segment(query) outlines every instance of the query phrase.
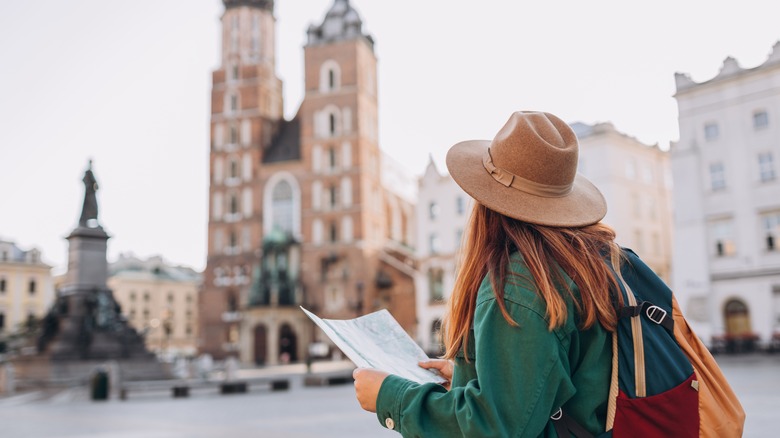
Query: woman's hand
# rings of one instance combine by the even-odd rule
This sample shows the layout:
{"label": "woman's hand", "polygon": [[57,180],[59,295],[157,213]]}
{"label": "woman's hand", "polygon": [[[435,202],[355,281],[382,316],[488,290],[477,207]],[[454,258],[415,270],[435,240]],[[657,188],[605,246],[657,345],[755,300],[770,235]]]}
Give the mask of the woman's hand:
{"label": "woman's hand", "polygon": [[376,400],[382,383],[389,373],[367,368],[356,368],[353,372],[353,377],[355,381],[355,385],[356,397],[363,409],[370,412],[376,412]]}
{"label": "woman's hand", "polygon": [[448,381],[442,385],[449,391],[453,373],[453,362],[449,360],[441,359],[430,359],[432,360],[418,362],[419,366],[426,369],[432,369],[437,370],[440,375]]}

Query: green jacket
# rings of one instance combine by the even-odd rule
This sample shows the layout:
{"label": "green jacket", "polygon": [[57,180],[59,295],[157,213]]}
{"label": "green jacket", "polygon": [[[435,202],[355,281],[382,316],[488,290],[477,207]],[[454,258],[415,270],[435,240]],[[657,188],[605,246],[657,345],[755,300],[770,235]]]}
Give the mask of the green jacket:
{"label": "green jacket", "polygon": [[[450,391],[435,383],[418,384],[394,375],[388,376],[381,386],[377,400],[377,417],[382,425],[398,431],[405,437],[435,438],[440,437],[557,437],[549,418],[561,406],[593,434],[604,433],[612,353],[611,335],[598,324],[585,331],[577,330],[578,318],[571,302],[568,303],[568,319],[562,327],[549,331],[544,302],[536,294],[531,275],[518,253],[512,256],[510,274],[507,279],[504,300],[508,311],[519,327],[510,325],[502,316],[488,276],[482,282],[478,294],[473,328],[467,353],[457,356]],[[567,276],[566,281],[577,295],[579,291]]]}

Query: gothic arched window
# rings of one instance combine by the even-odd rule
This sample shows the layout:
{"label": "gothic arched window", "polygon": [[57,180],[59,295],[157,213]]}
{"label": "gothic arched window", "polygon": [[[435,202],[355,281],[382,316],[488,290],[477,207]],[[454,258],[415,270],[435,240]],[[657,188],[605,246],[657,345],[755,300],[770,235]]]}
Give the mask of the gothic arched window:
{"label": "gothic arched window", "polygon": [[280,180],[274,187],[272,193],[272,207],[273,211],[272,224],[272,228],[288,233],[291,233],[293,229],[293,191],[289,182],[285,180]]}
{"label": "gothic arched window", "polygon": [[333,60],[327,60],[320,66],[320,92],[331,92],[340,89],[341,83],[341,70],[339,64]]}

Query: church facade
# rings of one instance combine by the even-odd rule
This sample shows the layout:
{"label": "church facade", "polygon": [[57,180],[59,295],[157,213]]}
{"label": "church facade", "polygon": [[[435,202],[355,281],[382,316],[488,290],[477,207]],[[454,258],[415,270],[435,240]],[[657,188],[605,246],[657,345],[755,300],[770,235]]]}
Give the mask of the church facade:
{"label": "church facade", "polygon": [[309,343],[327,340],[299,309],[301,305],[325,318],[351,318],[386,307],[411,334],[415,323],[412,245],[414,217],[414,200],[386,182],[384,157],[378,143],[377,64],[373,37],[363,31],[362,20],[348,0],[335,0],[320,25],[310,25],[305,52],[305,95],[293,120],[283,118],[282,80],[276,76],[274,2],[270,0],[223,0],[221,65],[213,74],[211,126],[208,255],[200,301],[200,351],[218,358],[237,355],[244,363],[265,364],[304,360]]}

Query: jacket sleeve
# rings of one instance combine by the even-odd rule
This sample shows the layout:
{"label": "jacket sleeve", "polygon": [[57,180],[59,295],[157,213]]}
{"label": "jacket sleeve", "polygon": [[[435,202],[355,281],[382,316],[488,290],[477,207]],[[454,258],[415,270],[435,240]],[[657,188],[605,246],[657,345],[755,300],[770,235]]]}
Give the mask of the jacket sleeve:
{"label": "jacket sleeve", "polygon": [[504,318],[494,298],[478,303],[474,320],[476,378],[448,391],[436,384],[419,384],[391,375],[382,384],[377,401],[377,416],[383,426],[393,428],[405,437],[534,437],[555,434],[548,425],[550,416],[566,400],[574,394],[563,350],[556,334],[549,331],[544,317],[528,307],[506,300],[507,309],[520,327],[511,326]]}

